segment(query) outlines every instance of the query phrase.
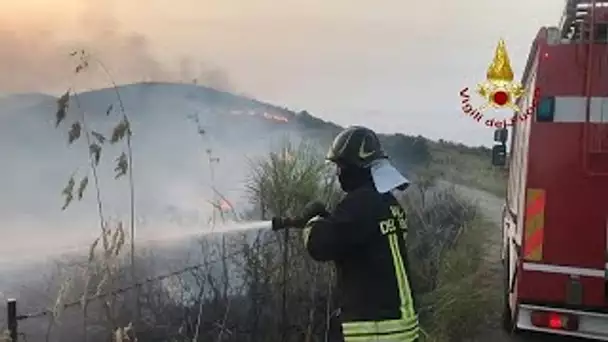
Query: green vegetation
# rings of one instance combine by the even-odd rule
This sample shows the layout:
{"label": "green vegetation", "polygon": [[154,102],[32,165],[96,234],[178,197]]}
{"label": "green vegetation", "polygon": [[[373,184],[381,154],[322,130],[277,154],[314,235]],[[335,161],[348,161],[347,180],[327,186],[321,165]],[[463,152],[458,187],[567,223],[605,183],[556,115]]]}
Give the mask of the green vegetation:
{"label": "green vegetation", "polygon": [[506,185],[506,173],[504,169],[498,168],[491,165],[491,150],[484,147],[478,147],[474,148],[441,140],[438,142],[432,142],[429,147],[432,157],[430,168],[433,172],[440,174],[442,178],[451,182],[484,190],[501,197],[505,197]]}
{"label": "green vegetation", "polygon": [[[486,279],[482,262],[485,254],[485,244],[489,223],[482,219],[474,206],[461,198],[451,189],[438,189],[425,177],[418,177],[425,182],[412,185],[405,199],[411,236],[409,247],[412,282],[418,299],[425,341],[452,341],[474,336],[492,304],[496,294],[490,288],[481,286]],[[249,185],[252,202],[261,207],[264,219],[274,214],[291,214],[311,199],[319,197],[333,204],[339,196],[334,182],[325,183],[327,172],[322,162],[323,155],[309,145],[294,146],[287,143],[265,158],[255,163]],[[306,331],[306,341],[316,341],[322,338],[328,313],[335,309],[329,301],[333,277],[331,265],[317,263],[311,260],[303,248],[299,232],[283,232],[281,237],[272,236],[282,247],[282,266],[278,255],[274,258],[277,272],[275,284],[285,296],[286,302],[279,317],[284,317],[286,321],[279,320],[273,330],[281,331],[286,326],[298,321],[300,331]],[[298,315],[290,315],[295,306],[302,315],[309,315],[308,322]],[[267,330],[264,340],[277,341]],[[293,341],[294,334],[289,334],[289,341]],[[471,288],[482,288],[472,293]],[[286,287],[281,287],[281,278]],[[326,307],[321,312],[318,307]]]}
{"label": "green vegetation", "polygon": [[473,338],[480,326],[481,319],[485,316],[495,294],[489,287],[478,287],[485,279],[483,259],[486,254],[486,232],[491,231],[490,224],[482,219],[476,207],[463,199],[451,188],[435,188],[424,176],[425,182],[414,185],[408,192],[407,206],[409,217],[409,225],[412,232],[409,248],[410,252],[412,282],[417,295],[420,317],[425,332],[424,341],[460,341],[466,338]]}
{"label": "green vegetation", "polygon": [[450,341],[461,341],[467,338],[473,338],[487,323],[488,313],[497,310],[498,291],[495,285],[489,285],[487,280],[488,274],[483,264],[484,246],[486,234],[483,234],[492,226],[482,219],[476,218],[462,226],[462,232],[452,248],[448,250],[440,258],[441,264],[438,268],[437,281],[435,289],[424,295],[422,302],[428,310],[422,312],[428,331],[427,341],[439,342]]}
{"label": "green vegetation", "polygon": [[[61,277],[56,285],[59,295],[54,302],[51,319],[53,330],[47,331],[47,337],[55,336],[62,341],[97,341],[107,340],[120,341],[159,341],[261,341],[276,342],[323,341],[328,316],[336,309],[332,300],[334,277],[332,264],[314,262],[305,252],[299,230],[287,230],[279,233],[263,230],[230,234],[208,235],[200,240],[200,255],[195,255],[196,266],[186,266],[165,277],[156,277],[155,263],[167,257],[146,254],[140,249],[137,263],[139,276],[144,279],[136,302],[145,320],[132,325],[134,314],[130,307],[134,291],[121,291],[130,286],[130,260],[113,245],[124,241],[119,228],[117,236],[98,242],[108,246],[94,256],[60,265]],[[492,292],[484,285],[483,260],[485,235],[489,225],[480,218],[474,206],[460,198],[452,189],[437,188],[427,181],[411,186],[404,200],[411,232],[409,246],[412,283],[418,300],[425,341],[439,342],[461,340],[473,336],[492,302]],[[340,193],[319,149],[309,144],[294,145],[285,141],[266,157],[252,161],[247,186],[251,206],[244,216],[266,219],[276,214],[292,214],[312,199],[323,199],[331,205],[339,199]],[[87,301],[84,294],[87,288],[98,289]],[[193,263],[183,259],[184,266]],[[85,329],[73,328],[83,324]]]}
{"label": "green vegetation", "polygon": [[[458,184],[469,186],[487,191],[500,196],[505,196],[506,176],[504,170],[491,166],[491,149],[484,147],[472,147],[442,140],[434,141],[421,136],[410,136],[402,134],[393,134],[391,135],[380,135],[383,145],[397,167],[411,177],[416,178],[417,176],[439,178]],[[328,147],[333,137],[340,131],[341,127],[314,117],[305,111],[293,116],[304,132],[320,143],[324,147]]]}

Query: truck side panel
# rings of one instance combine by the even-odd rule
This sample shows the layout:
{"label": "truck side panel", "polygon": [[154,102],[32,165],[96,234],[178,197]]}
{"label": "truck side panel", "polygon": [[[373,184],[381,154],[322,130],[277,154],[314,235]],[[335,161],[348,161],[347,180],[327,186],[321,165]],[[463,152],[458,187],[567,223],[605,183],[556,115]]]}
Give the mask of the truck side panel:
{"label": "truck side panel", "polygon": [[[530,120],[516,121],[512,131],[513,131],[511,150],[512,159],[509,165],[508,193],[507,198],[507,206],[511,213],[515,215],[517,219],[516,225],[517,243],[521,243],[521,236],[523,224],[523,214],[525,206],[525,195],[527,175],[529,160],[528,156],[529,139],[531,124]],[[525,83],[526,93],[517,104],[522,108],[528,108],[531,106],[536,85],[536,72],[530,72]],[[536,68],[537,62],[533,62],[533,68]]]}
{"label": "truck side panel", "polygon": [[[581,160],[582,142],[582,124],[551,125],[546,127],[539,123],[532,131],[529,159],[537,161],[530,164],[528,172],[528,187],[546,190],[546,202],[544,222],[545,230],[543,245],[542,262],[551,264],[599,269],[605,269],[607,211],[605,197],[608,192],[608,182],[604,179],[586,176]],[[548,140],[551,148],[542,148]]]}
{"label": "truck side panel", "polygon": [[[585,139],[586,115],[585,78],[586,52],[582,45],[568,44],[569,45],[543,46],[540,53],[542,59],[538,66],[537,83],[542,96],[555,96],[554,110],[555,114],[553,122],[532,122],[530,138],[526,190],[537,189],[544,193],[541,242],[542,252],[531,260],[524,260],[523,271],[519,280],[519,296],[522,302],[567,303],[567,285],[569,276],[579,274],[583,288],[583,306],[594,307],[605,307],[604,280],[603,272],[606,262],[606,231],[608,223],[608,177],[590,177],[584,166],[584,156],[588,151],[588,145]],[[599,56],[606,56],[606,46],[601,46],[592,65],[593,79],[591,96],[604,98],[608,96],[608,83],[600,81],[608,79],[608,64]],[[608,105],[604,108],[604,100],[594,100],[591,112],[592,121],[603,128],[608,121]],[[524,214],[524,251],[532,239],[526,233],[540,224],[532,218],[535,205],[528,199],[525,204],[529,211]],[[526,264],[534,265],[526,269]]]}
{"label": "truck side panel", "polygon": [[[518,291],[518,296],[522,302],[536,304],[555,305],[562,308],[566,302],[565,293],[565,287],[569,279],[569,275],[556,273],[538,272],[531,272],[525,272],[522,276],[526,280],[521,282]],[[604,310],[601,304],[604,300],[604,281],[602,278],[586,277],[581,277],[580,281],[583,289],[582,294],[582,302],[581,306],[591,309]]]}

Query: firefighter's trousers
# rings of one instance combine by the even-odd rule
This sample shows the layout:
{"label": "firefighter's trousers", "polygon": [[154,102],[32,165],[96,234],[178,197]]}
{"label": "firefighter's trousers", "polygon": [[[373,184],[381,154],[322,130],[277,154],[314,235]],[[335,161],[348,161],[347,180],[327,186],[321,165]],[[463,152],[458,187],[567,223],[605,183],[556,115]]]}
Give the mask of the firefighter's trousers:
{"label": "firefighter's trousers", "polygon": [[[328,342],[351,342],[345,340],[342,329],[342,325],[340,320],[338,316],[333,316],[330,318],[329,327]],[[407,338],[399,337],[383,337],[380,335],[376,336],[371,336],[367,339],[360,337],[356,337],[356,342],[418,342],[419,339],[412,340]]]}

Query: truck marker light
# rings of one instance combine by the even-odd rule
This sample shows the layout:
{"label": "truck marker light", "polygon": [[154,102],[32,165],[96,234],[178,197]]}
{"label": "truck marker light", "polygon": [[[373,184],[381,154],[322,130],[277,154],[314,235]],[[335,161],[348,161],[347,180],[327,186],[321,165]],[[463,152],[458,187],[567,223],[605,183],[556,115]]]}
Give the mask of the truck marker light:
{"label": "truck marker light", "polygon": [[564,313],[543,311],[532,311],[530,318],[532,325],[542,328],[556,329],[563,330],[573,331],[578,330],[578,317],[574,315]]}
{"label": "truck marker light", "polygon": [[[562,320],[560,316],[558,314],[554,313],[550,313],[549,316],[549,327],[554,329],[558,329],[562,328]],[[567,323],[567,317],[565,320],[566,320]]]}

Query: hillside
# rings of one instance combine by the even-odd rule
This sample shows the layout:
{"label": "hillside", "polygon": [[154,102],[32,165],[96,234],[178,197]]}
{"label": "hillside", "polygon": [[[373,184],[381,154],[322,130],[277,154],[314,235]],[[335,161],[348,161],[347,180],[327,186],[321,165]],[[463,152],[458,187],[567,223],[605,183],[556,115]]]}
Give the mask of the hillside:
{"label": "hillside", "polygon": [[[491,150],[483,146],[473,147],[443,140],[436,141],[428,139],[422,136],[411,136],[398,133],[392,134],[380,134],[380,138],[387,152],[398,168],[412,177],[423,175],[429,175],[447,180],[454,183],[485,190],[500,196],[504,196],[505,173],[491,165]],[[332,139],[342,128],[336,124],[317,118],[305,111],[295,113],[285,109],[274,108],[297,123],[298,130],[318,140],[325,148],[329,146]]]}
{"label": "hillside", "polygon": [[[168,224],[195,227],[204,224],[209,212],[208,202],[213,195],[211,184],[233,202],[237,210],[246,210],[247,203],[243,201],[244,184],[251,160],[261,156],[287,136],[294,141],[318,142],[322,151],[326,149],[334,136],[342,127],[321,120],[306,112],[299,112],[200,86],[181,84],[143,83],[122,86],[117,90],[131,121],[133,133],[134,168],[138,219],[147,223],[142,229],[165,229]],[[24,94],[0,97],[0,154],[4,158],[0,171],[0,219],[10,241],[27,241],[33,252],[40,252],[60,229],[87,240],[95,233],[95,205],[92,191],[74,209],[62,212],[61,191],[71,174],[78,180],[87,175],[87,146],[82,140],[67,148],[67,129],[84,111],[88,127],[109,136],[119,119],[117,95],[114,89],[102,89],[83,93],[72,99],[67,119],[59,129],[55,129],[56,98],[39,94]],[[388,153],[399,168],[411,177],[433,175],[454,182],[500,193],[502,181],[499,174],[491,168],[489,149],[474,148],[442,141],[436,142],[419,137],[394,134],[381,136]],[[121,153],[123,146],[105,146],[101,157],[100,178],[106,214],[116,217],[124,217],[128,196],[124,181],[114,181],[114,159]],[[15,244],[0,253],[8,255],[19,250],[22,246]],[[209,157],[219,158],[220,162],[213,166],[214,176],[209,165]]]}
{"label": "hillside", "polygon": [[[429,175],[447,180],[451,182],[485,190],[503,197],[505,174],[491,165],[491,149],[484,147],[472,147],[461,144],[442,140],[434,141],[421,136],[410,136],[399,133],[388,135],[381,133],[380,137],[389,155],[399,169],[412,177],[423,175]],[[323,142],[323,146],[329,146],[332,137],[342,128],[338,125],[316,118],[305,112],[294,115],[302,130]]]}

